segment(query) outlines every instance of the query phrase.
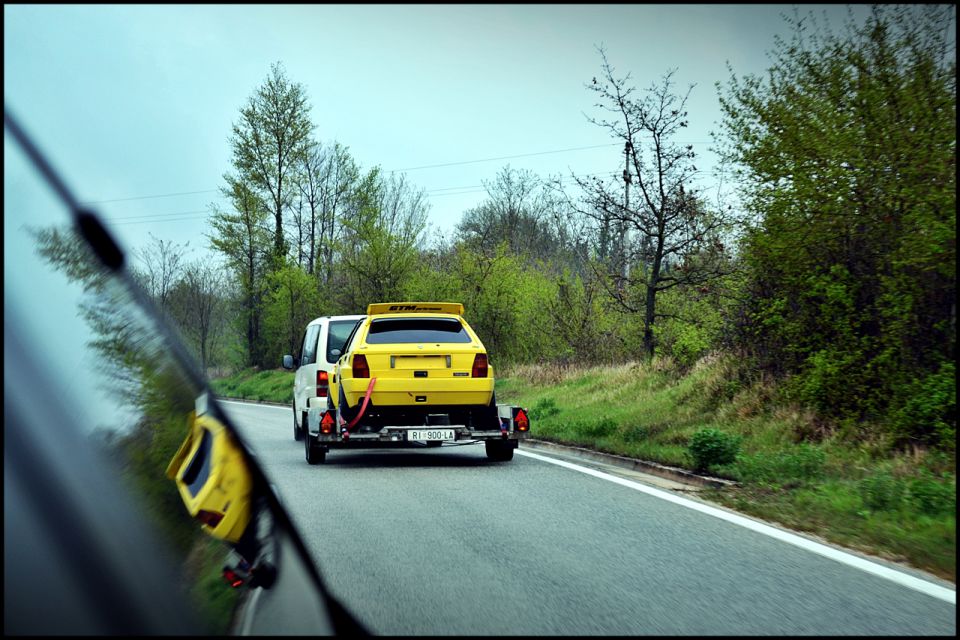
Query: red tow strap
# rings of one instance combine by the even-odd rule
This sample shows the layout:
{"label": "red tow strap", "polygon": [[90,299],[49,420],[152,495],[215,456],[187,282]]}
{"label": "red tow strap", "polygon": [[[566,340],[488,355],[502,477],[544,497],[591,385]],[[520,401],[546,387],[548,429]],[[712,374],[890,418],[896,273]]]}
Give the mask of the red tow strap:
{"label": "red tow strap", "polygon": [[357,424],[364,414],[369,402],[370,397],[376,381],[376,377],[370,379],[370,381],[360,410],[353,420],[352,420],[347,424],[346,428],[348,432]]}

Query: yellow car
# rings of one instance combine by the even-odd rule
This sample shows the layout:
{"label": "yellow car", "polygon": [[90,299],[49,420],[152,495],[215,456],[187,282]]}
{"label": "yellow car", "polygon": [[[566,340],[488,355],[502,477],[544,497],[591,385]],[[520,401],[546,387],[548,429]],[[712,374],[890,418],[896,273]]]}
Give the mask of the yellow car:
{"label": "yellow car", "polygon": [[169,464],[166,473],[168,478],[175,481],[182,499],[190,515],[199,521],[204,531],[213,536],[232,543],[239,543],[251,519],[251,500],[252,482],[240,449],[225,426],[210,414],[197,415],[193,411],[189,417],[190,426],[187,437]]}
{"label": "yellow car", "polygon": [[309,420],[309,436],[306,440],[306,456],[309,463],[321,462],[329,448],[351,446],[439,446],[446,443],[485,441],[489,459],[501,461],[511,460],[519,439],[526,436],[530,424],[522,408],[497,405],[494,390],[494,374],[483,343],[464,318],[463,304],[448,302],[400,302],[369,304],[366,318],[357,325],[345,344],[345,353],[339,358],[330,381],[327,412],[315,412]]}

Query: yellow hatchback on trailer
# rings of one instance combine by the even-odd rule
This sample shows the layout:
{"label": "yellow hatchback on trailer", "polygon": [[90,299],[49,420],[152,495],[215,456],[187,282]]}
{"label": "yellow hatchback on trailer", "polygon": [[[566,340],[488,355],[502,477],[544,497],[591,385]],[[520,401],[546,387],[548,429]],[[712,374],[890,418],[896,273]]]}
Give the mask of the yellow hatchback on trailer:
{"label": "yellow hatchback on trailer", "polygon": [[369,400],[377,407],[457,406],[487,407],[493,398],[494,378],[483,343],[463,317],[463,305],[459,303],[383,303],[368,305],[368,319],[360,323],[351,344],[337,366],[337,380],[331,387],[334,406],[338,406],[340,388],[347,407],[356,407],[364,398],[371,379],[377,378]]}
{"label": "yellow hatchback on trailer", "polygon": [[345,352],[339,359],[330,380],[327,412],[314,413],[305,447],[307,460],[312,463],[322,461],[329,447],[373,445],[398,446],[439,446],[446,443],[486,442],[488,457],[495,460],[510,460],[520,438],[526,435],[529,423],[522,409],[497,405],[494,390],[494,375],[483,343],[464,318],[463,304],[451,302],[399,302],[370,304],[365,319],[358,323],[345,343]]}

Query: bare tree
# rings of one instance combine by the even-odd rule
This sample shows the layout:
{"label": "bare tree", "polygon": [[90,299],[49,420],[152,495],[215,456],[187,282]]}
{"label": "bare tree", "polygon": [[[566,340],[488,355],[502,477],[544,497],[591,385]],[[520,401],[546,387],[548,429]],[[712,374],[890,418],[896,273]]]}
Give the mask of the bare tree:
{"label": "bare tree", "polygon": [[510,253],[535,259],[548,257],[556,252],[560,246],[550,224],[551,204],[549,187],[533,172],[524,169],[516,170],[507,165],[498,173],[493,181],[482,181],[489,197],[477,207],[467,210],[457,228],[459,237],[487,254],[495,253],[498,244],[506,242]]}
{"label": "bare tree", "polygon": [[[598,49],[603,61],[601,79],[595,78],[585,86],[599,97],[598,107],[613,114],[611,119],[588,119],[624,142],[627,165],[621,185],[619,180],[574,177],[582,192],[582,212],[596,222],[600,232],[609,224],[617,233],[615,272],[604,278],[618,304],[627,311],[644,313],[644,350],[647,357],[652,357],[655,349],[653,327],[658,316],[656,298],[659,292],[678,286],[702,286],[730,272],[731,268],[720,239],[730,221],[725,211],[708,211],[695,185],[696,167],[693,163],[695,156],[692,145],[674,142],[675,136],[688,125],[686,105],[693,84],[682,97],[673,92],[673,70],[667,72],[659,83],[653,83],[643,97],[635,97],[629,74],[620,78],[616,77],[603,49]],[[630,244],[621,241],[630,231],[636,233]],[[631,299],[630,291],[639,292],[640,301]]]}
{"label": "bare tree", "polygon": [[320,281],[325,285],[329,284],[332,273],[337,244],[341,238],[342,232],[339,222],[341,216],[351,202],[351,196],[357,188],[360,181],[360,170],[346,146],[335,142],[332,147],[328,147],[321,175],[320,190],[321,206],[317,232],[320,246],[317,259],[322,265]]}
{"label": "bare tree", "polygon": [[195,260],[187,265],[174,291],[174,314],[183,333],[195,346],[203,372],[212,362],[211,356],[216,349],[225,321],[224,311],[226,306],[225,286],[226,278],[222,268],[218,265],[202,260]]}
{"label": "bare tree", "polygon": [[183,258],[188,246],[189,242],[180,245],[176,243],[158,238],[151,233],[150,240],[146,246],[141,248],[135,253],[142,265],[143,269],[139,276],[145,288],[163,312],[169,312],[170,294],[174,286],[179,279],[183,270]]}

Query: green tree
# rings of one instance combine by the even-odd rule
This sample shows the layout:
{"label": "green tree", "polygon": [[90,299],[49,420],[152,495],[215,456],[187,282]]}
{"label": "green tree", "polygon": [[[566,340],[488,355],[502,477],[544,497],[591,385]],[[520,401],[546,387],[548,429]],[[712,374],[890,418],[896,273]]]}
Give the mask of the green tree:
{"label": "green tree", "polygon": [[269,352],[275,355],[267,360],[276,364],[284,353],[297,354],[304,329],[309,322],[321,314],[321,301],[313,278],[297,264],[288,263],[268,276],[267,286],[269,293],[266,298],[264,308],[264,326]]}
{"label": "green tree", "polygon": [[280,62],[271,65],[271,73],[241,109],[240,118],[233,126],[230,141],[233,152],[233,165],[238,174],[267,202],[274,217],[273,256],[276,261],[287,255],[283,230],[283,213],[290,207],[294,195],[298,190],[296,186],[296,174],[302,167],[308,150],[313,126],[309,117],[309,107],[303,86],[288,79]]}
{"label": "green tree", "polygon": [[[876,6],[862,26],[850,22],[839,36],[808,18],[790,18],[791,37],[776,40],[770,69],[761,77],[732,75],[720,99],[724,115],[720,137],[725,157],[739,165],[745,204],[758,221],[744,242],[743,254],[750,271],[747,301],[739,312],[738,342],[751,350],[762,367],[793,376],[792,391],[822,413],[857,425],[863,418],[878,420],[901,407],[933,406],[941,413],[928,421],[956,425],[953,404],[915,399],[924,390],[913,382],[944,371],[942,364],[955,360],[956,66],[954,41],[955,7],[945,5]],[[897,435],[903,441],[936,442],[935,433],[951,432],[942,428]]]}
{"label": "green tree", "polygon": [[216,205],[212,205],[213,215],[210,220],[212,232],[207,236],[213,249],[223,254],[239,285],[242,311],[240,319],[245,326],[246,350],[246,364],[252,366],[265,366],[266,351],[261,340],[261,312],[269,247],[268,211],[262,200],[245,181],[226,174],[224,177],[228,185],[220,190],[230,202],[234,213],[220,210]]}
{"label": "green tree", "polygon": [[369,303],[395,300],[401,297],[404,283],[414,271],[419,257],[418,249],[425,224],[427,205],[423,191],[412,188],[403,177],[383,178],[378,168],[374,168],[365,175],[351,195],[347,209],[340,219],[343,230],[343,238],[338,244],[340,261],[335,293],[343,309],[350,313],[362,313]]}

